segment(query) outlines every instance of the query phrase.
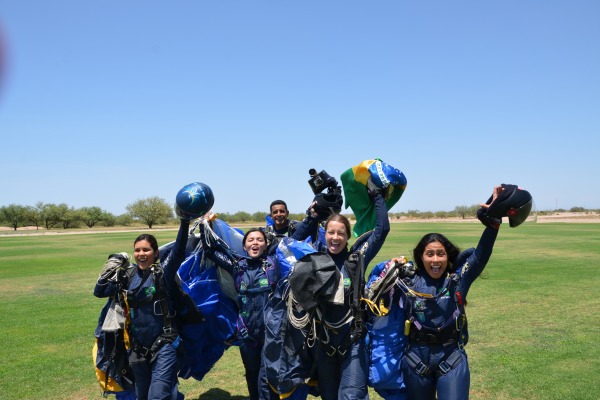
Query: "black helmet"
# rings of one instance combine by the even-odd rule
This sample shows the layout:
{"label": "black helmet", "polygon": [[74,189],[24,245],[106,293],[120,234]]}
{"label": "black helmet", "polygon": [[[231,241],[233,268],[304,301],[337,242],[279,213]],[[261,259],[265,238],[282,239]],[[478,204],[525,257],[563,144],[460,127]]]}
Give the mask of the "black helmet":
{"label": "black helmet", "polygon": [[[503,190],[487,210],[487,214],[492,217],[497,218],[508,217],[510,227],[516,227],[525,221],[529,215],[532,207],[532,197],[529,192],[516,185],[508,184],[502,184]],[[485,204],[489,204],[493,201],[491,196]]]}
{"label": "black helmet", "polygon": [[343,199],[342,195],[336,192],[331,193],[320,193],[315,196],[313,200],[315,203],[313,206],[314,211],[317,213],[319,220],[326,220],[331,214],[340,212],[343,204]]}

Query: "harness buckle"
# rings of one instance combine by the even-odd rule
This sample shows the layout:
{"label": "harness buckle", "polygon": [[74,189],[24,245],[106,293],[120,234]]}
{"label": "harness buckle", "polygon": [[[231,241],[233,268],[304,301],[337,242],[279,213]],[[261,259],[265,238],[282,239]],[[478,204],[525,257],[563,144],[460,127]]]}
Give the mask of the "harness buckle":
{"label": "harness buckle", "polygon": [[329,353],[328,351],[324,352],[328,355],[327,356],[333,357],[336,354],[337,350],[338,349],[333,346],[330,346]]}
{"label": "harness buckle", "polygon": [[344,349],[342,348],[343,346],[341,345],[337,347],[331,345],[329,349],[329,353],[328,351],[324,352],[329,356],[332,357],[336,355],[336,353],[343,357],[345,357],[346,354],[348,349]]}
{"label": "harness buckle", "polygon": [[427,375],[428,375],[430,371],[429,367],[422,362],[421,362],[417,365],[416,365],[415,369],[418,374],[422,376]]}
{"label": "harness buckle", "polygon": [[169,326],[170,327],[163,327],[163,332],[165,335],[169,335],[176,334],[177,332],[173,327]]}
{"label": "harness buckle", "polygon": [[444,375],[448,373],[451,369],[452,368],[446,361],[442,361],[438,366],[439,369],[442,375]]}
{"label": "harness buckle", "polygon": [[430,368],[424,363],[422,361],[418,355],[411,351],[406,354],[407,361],[410,367],[415,369],[418,375],[423,376],[429,375],[431,372]]}
{"label": "harness buckle", "polygon": [[141,346],[137,349],[137,353],[141,355],[146,358],[148,358],[151,354],[151,349],[143,346]]}

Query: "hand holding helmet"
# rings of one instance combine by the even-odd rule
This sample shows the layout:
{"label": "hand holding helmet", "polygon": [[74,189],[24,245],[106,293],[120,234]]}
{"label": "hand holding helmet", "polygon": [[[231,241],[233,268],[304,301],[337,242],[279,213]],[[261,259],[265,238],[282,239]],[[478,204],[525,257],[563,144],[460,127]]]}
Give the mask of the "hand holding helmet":
{"label": "hand holding helmet", "polygon": [[485,204],[481,204],[481,208],[477,211],[477,216],[484,225],[498,229],[501,222],[502,217],[508,217],[510,227],[517,227],[527,219],[532,207],[532,197],[529,192],[516,185],[508,184],[503,184],[495,187],[492,195]]}

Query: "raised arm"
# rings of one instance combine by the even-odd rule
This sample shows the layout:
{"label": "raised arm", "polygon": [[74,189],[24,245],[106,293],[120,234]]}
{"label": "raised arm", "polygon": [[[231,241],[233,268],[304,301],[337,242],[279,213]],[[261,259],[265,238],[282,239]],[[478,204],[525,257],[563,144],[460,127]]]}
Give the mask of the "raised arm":
{"label": "raised arm", "polygon": [[365,266],[373,260],[383,245],[390,230],[390,226],[387,211],[387,207],[380,191],[375,191],[371,197],[375,207],[376,217],[376,225],[373,230],[364,234],[369,236],[365,244],[360,245],[355,248],[356,244],[360,244],[360,237],[351,250],[351,252],[356,250],[360,247],[365,246],[364,251],[364,258]]}

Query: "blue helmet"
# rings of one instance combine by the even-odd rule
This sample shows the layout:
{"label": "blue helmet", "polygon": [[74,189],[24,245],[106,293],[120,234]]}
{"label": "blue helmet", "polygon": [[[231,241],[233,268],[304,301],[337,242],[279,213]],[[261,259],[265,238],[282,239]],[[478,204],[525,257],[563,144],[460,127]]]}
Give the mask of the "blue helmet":
{"label": "blue helmet", "polygon": [[214,196],[210,187],[204,183],[198,182],[193,182],[180,189],[176,196],[175,212],[181,219],[190,220],[198,218],[210,211],[214,203]]}

